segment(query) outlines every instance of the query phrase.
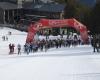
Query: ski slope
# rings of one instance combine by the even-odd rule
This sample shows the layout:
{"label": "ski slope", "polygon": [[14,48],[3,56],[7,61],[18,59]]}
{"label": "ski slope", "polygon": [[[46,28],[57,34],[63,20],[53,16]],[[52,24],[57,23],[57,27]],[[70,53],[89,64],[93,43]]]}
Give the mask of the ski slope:
{"label": "ski slope", "polygon": [[[14,43],[16,46],[19,42],[22,45],[24,45],[27,33],[7,28],[2,28],[4,29],[0,29],[0,80],[100,80],[100,54],[98,53],[93,53],[92,51],[92,47],[89,45],[80,46],[68,48],[60,48],[58,49],[54,48],[50,49],[46,52],[40,52],[40,51],[33,54],[34,53],[30,53],[29,55],[22,53],[22,55],[18,55],[16,54],[12,55],[8,55],[9,51],[8,47],[9,43]],[[9,39],[7,40],[9,41],[3,41],[2,38],[3,35],[7,35]],[[12,33],[12,35],[8,35],[8,31],[11,31]],[[14,51],[17,52],[17,50]]]}

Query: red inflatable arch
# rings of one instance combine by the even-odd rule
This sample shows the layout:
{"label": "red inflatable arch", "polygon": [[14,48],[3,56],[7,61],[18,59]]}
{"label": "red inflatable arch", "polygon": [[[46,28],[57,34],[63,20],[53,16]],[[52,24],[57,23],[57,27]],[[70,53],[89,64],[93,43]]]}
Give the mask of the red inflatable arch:
{"label": "red inflatable arch", "polygon": [[84,42],[86,42],[88,39],[88,34],[86,26],[81,23],[75,19],[66,19],[60,20],[46,19],[42,19],[37,22],[33,24],[30,24],[29,28],[28,26],[28,32],[27,36],[26,43],[31,42],[32,42],[34,38],[34,34],[35,35],[38,30],[39,32],[39,29],[46,27],[47,28],[60,27],[66,27],[64,26],[69,27],[71,27],[75,29],[80,32],[81,38],[83,41]]}

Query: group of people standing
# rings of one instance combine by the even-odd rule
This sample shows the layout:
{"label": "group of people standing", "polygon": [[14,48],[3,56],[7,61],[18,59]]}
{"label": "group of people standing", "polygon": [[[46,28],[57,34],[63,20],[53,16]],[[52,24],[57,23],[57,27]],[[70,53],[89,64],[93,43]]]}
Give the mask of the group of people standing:
{"label": "group of people standing", "polygon": [[[24,53],[28,53],[27,54],[36,52],[40,50],[41,51],[45,51],[45,53],[48,49],[53,48],[58,48],[65,47],[76,46],[82,44],[82,41],[77,37],[72,38],[68,37],[66,39],[62,38],[56,39],[51,40],[53,39],[47,39],[49,40],[45,39],[39,40],[31,42],[32,43],[27,43],[23,46],[24,52]],[[10,54],[14,53],[14,49],[15,45],[13,44],[9,44]],[[19,44],[15,47],[17,47],[18,55],[21,54],[22,50],[22,48],[21,44]]]}
{"label": "group of people standing", "polygon": [[26,43],[24,46],[25,51],[24,49],[24,51],[28,54],[31,52],[37,52],[38,50],[42,51],[46,51],[45,52],[49,49],[52,48],[56,48],[67,47],[74,46],[74,47],[78,45],[81,45],[82,44],[82,40],[76,36],[73,37],[73,38],[69,36],[65,39],[64,38],[52,39],[45,39],[34,41],[30,43]]}
{"label": "group of people standing", "polygon": [[8,36],[2,36],[2,40],[4,41],[8,41]]}
{"label": "group of people standing", "polygon": [[10,43],[9,46],[9,51],[10,49],[9,54],[14,54],[14,49],[15,45]]}
{"label": "group of people standing", "polygon": [[[14,54],[15,50],[15,45],[10,43],[9,46],[9,54]],[[21,54],[21,45],[19,43],[17,46],[18,55]]]}
{"label": "group of people standing", "polygon": [[[69,48],[71,47],[69,46],[73,46],[74,47],[78,45],[83,45],[83,43],[81,39],[76,36],[72,37],[74,38],[70,37],[65,38],[67,39],[62,38],[58,39],[54,39],[52,40],[50,39],[46,40],[48,39],[37,40],[30,43],[26,43],[23,47],[21,44],[19,44],[15,47],[17,47],[17,54],[20,55],[21,55],[22,51],[22,46],[24,51],[22,52],[27,54],[32,53],[39,51],[45,51],[45,53],[48,49],[53,48],[70,47]],[[95,51],[100,52],[99,49],[100,51],[100,37],[94,36],[92,38],[91,36],[87,44],[91,45],[89,44],[91,44],[93,48],[93,52],[97,52]],[[10,50],[9,54],[13,54],[14,53],[14,49],[15,45],[13,44],[9,44],[9,48]]]}
{"label": "group of people standing", "polygon": [[[17,46],[18,55],[21,54],[23,48],[24,51],[22,52],[28,54],[30,53],[33,53],[39,51],[45,51],[45,53],[48,49],[53,48],[69,47],[70,49],[71,46],[75,46],[74,47],[78,45],[82,45],[83,44],[81,39],[76,36],[73,37],[67,36],[66,40],[65,38],[51,39],[46,39],[38,40],[28,43],[27,43],[23,46],[20,44],[17,45],[16,48]],[[13,47],[11,44],[9,45],[10,53],[15,53],[13,52],[14,50],[15,44]]]}
{"label": "group of people standing", "polygon": [[7,35],[3,35],[2,38],[3,41],[8,41],[8,35],[9,35],[13,34],[9,31]]}

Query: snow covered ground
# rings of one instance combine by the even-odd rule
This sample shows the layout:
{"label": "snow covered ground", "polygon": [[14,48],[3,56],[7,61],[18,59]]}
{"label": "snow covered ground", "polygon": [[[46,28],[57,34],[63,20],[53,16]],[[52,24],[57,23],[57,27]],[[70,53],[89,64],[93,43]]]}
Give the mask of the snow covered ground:
{"label": "snow covered ground", "polygon": [[[9,43],[14,43],[16,46],[19,42],[22,45],[24,45],[27,33],[7,28],[2,28],[4,29],[0,29],[0,80],[100,80],[100,55],[99,53],[95,53],[95,55],[92,51],[92,47],[87,45],[74,47],[70,48],[61,48],[57,49],[55,48],[51,49],[46,52],[40,52],[32,53],[29,55],[24,54],[24,53],[21,55],[13,54],[15,55],[8,55],[9,51],[8,47]],[[8,41],[4,41],[2,40],[2,36],[4,36],[4,35],[9,37]],[[12,35],[8,35],[8,31],[11,31],[12,33]],[[17,52],[17,50],[14,51]]]}

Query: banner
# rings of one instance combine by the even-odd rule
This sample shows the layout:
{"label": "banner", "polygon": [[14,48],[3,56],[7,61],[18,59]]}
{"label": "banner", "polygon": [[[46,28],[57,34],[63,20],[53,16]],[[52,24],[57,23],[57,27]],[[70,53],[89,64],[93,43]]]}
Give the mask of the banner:
{"label": "banner", "polygon": [[85,26],[81,23],[75,19],[67,19],[59,20],[45,19],[41,19],[41,20],[35,23],[30,25],[28,29],[28,33],[26,42],[32,42],[34,38],[35,33],[41,28],[47,27],[46,28],[60,27],[71,27],[75,29],[79,32],[80,32],[81,37],[84,43],[85,42],[88,40],[88,34],[86,26]]}
{"label": "banner", "polygon": [[26,43],[29,43],[33,41],[35,34],[37,31],[35,28],[34,24],[31,24],[28,28],[28,32],[27,36]]}
{"label": "banner", "polygon": [[46,26],[51,28],[56,27],[63,27],[67,25],[69,25],[73,26],[73,19],[67,19],[59,20],[55,19],[57,20],[47,19],[42,19],[38,22],[41,23],[42,23],[42,27]]}

